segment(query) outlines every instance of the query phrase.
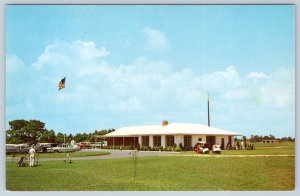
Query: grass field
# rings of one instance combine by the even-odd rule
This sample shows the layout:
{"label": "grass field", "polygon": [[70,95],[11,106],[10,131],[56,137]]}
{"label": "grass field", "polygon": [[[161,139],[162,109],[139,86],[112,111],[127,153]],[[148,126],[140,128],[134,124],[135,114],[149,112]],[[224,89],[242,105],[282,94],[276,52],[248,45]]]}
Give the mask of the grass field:
{"label": "grass field", "polygon": [[[7,162],[6,169],[7,181],[7,189],[14,191],[39,191],[70,190],[74,191],[79,190],[104,190],[141,190],[149,191],[164,190],[236,190],[293,190],[295,185],[295,157],[224,157],[218,156],[218,158],[213,156],[205,157],[199,155],[197,156],[187,156],[139,157],[137,163],[137,172],[136,179],[133,178],[133,171],[134,165],[132,158],[77,161],[70,164],[66,164],[60,161],[43,162],[37,167],[30,167],[18,168],[15,163]],[[294,154],[294,143],[282,143],[280,144],[264,144],[252,152],[265,154],[269,152],[269,154]],[[228,153],[237,153],[229,150]]]}

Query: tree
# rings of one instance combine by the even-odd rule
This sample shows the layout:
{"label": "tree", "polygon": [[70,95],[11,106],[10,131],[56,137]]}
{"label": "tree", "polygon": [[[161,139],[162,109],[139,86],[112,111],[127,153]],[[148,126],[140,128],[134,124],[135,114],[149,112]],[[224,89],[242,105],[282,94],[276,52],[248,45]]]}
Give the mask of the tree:
{"label": "tree", "polygon": [[24,132],[23,128],[28,124],[28,121],[21,119],[22,120],[17,120],[9,121],[10,128],[6,131],[7,143],[21,143],[27,141],[27,137]]}
{"label": "tree", "polygon": [[45,131],[45,123],[42,122],[38,120],[30,120],[28,124],[24,127],[24,131],[27,136],[28,136],[28,141],[26,142],[33,143],[37,143],[40,139]]}
{"label": "tree", "polygon": [[9,122],[10,128],[6,131],[7,137],[7,142],[10,143],[37,143],[45,130],[45,123],[42,122],[37,120],[31,120],[27,121],[22,119],[20,120],[14,120]]}
{"label": "tree", "polygon": [[56,136],[56,142],[59,143],[64,143],[65,137],[63,133],[58,132]]}
{"label": "tree", "polygon": [[56,136],[54,131],[52,130],[45,130],[40,139],[39,142],[44,143],[56,143]]}
{"label": "tree", "polygon": [[244,141],[248,140],[247,139],[246,136],[243,136],[242,139]]}

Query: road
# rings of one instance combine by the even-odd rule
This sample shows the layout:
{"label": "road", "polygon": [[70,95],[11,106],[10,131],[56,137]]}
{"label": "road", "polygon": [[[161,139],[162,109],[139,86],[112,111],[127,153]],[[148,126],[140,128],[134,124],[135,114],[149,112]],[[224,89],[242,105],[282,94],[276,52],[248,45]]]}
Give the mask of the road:
{"label": "road", "polygon": [[[101,149],[82,149],[81,152],[109,152],[112,154],[106,155],[97,156],[77,157],[71,157],[72,160],[95,160],[108,159],[123,158],[127,158],[132,157],[132,150],[119,150]],[[157,151],[139,151],[138,153],[138,157],[154,156],[171,155],[178,154],[178,152]],[[67,158],[40,158],[39,161],[62,161],[66,159]],[[7,157],[6,159],[7,161],[11,161],[12,158],[11,157]]]}

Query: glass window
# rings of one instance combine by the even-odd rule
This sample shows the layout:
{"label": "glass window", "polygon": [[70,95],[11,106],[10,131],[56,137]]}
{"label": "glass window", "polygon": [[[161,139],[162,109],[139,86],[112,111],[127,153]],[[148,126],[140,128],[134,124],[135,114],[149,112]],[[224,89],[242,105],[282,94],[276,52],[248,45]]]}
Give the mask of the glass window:
{"label": "glass window", "polygon": [[142,146],[149,146],[149,136],[142,136]]}
{"label": "glass window", "polygon": [[192,137],[189,135],[184,135],[184,147],[188,148],[192,146]]}
{"label": "glass window", "polygon": [[153,146],[161,146],[161,136],[153,136]]}
{"label": "glass window", "polygon": [[172,135],[166,135],[166,146],[174,146],[174,136]]}

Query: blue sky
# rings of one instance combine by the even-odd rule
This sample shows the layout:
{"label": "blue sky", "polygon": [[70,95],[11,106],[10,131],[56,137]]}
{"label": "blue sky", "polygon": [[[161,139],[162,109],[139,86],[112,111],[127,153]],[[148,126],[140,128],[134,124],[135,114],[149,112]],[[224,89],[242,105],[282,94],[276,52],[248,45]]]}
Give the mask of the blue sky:
{"label": "blue sky", "polygon": [[[91,132],[97,130],[134,125],[158,124],[165,119],[170,121],[207,124],[207,90],[210,94],[211,106],[211,125],[217,127],[237,132],[247,136],[254,134],[263,135],[273,134],[278,137],[295,135],[295,9],[293,5],[252,5],[184,6],[180,5],[146,6],[66,6],[8,5],[6,11],[6,121],[16,119],[38,119],[46,123],[47,128],[66,133]],[[65,76],[67,77],[65,90],[58,92],[57,83]]]}

